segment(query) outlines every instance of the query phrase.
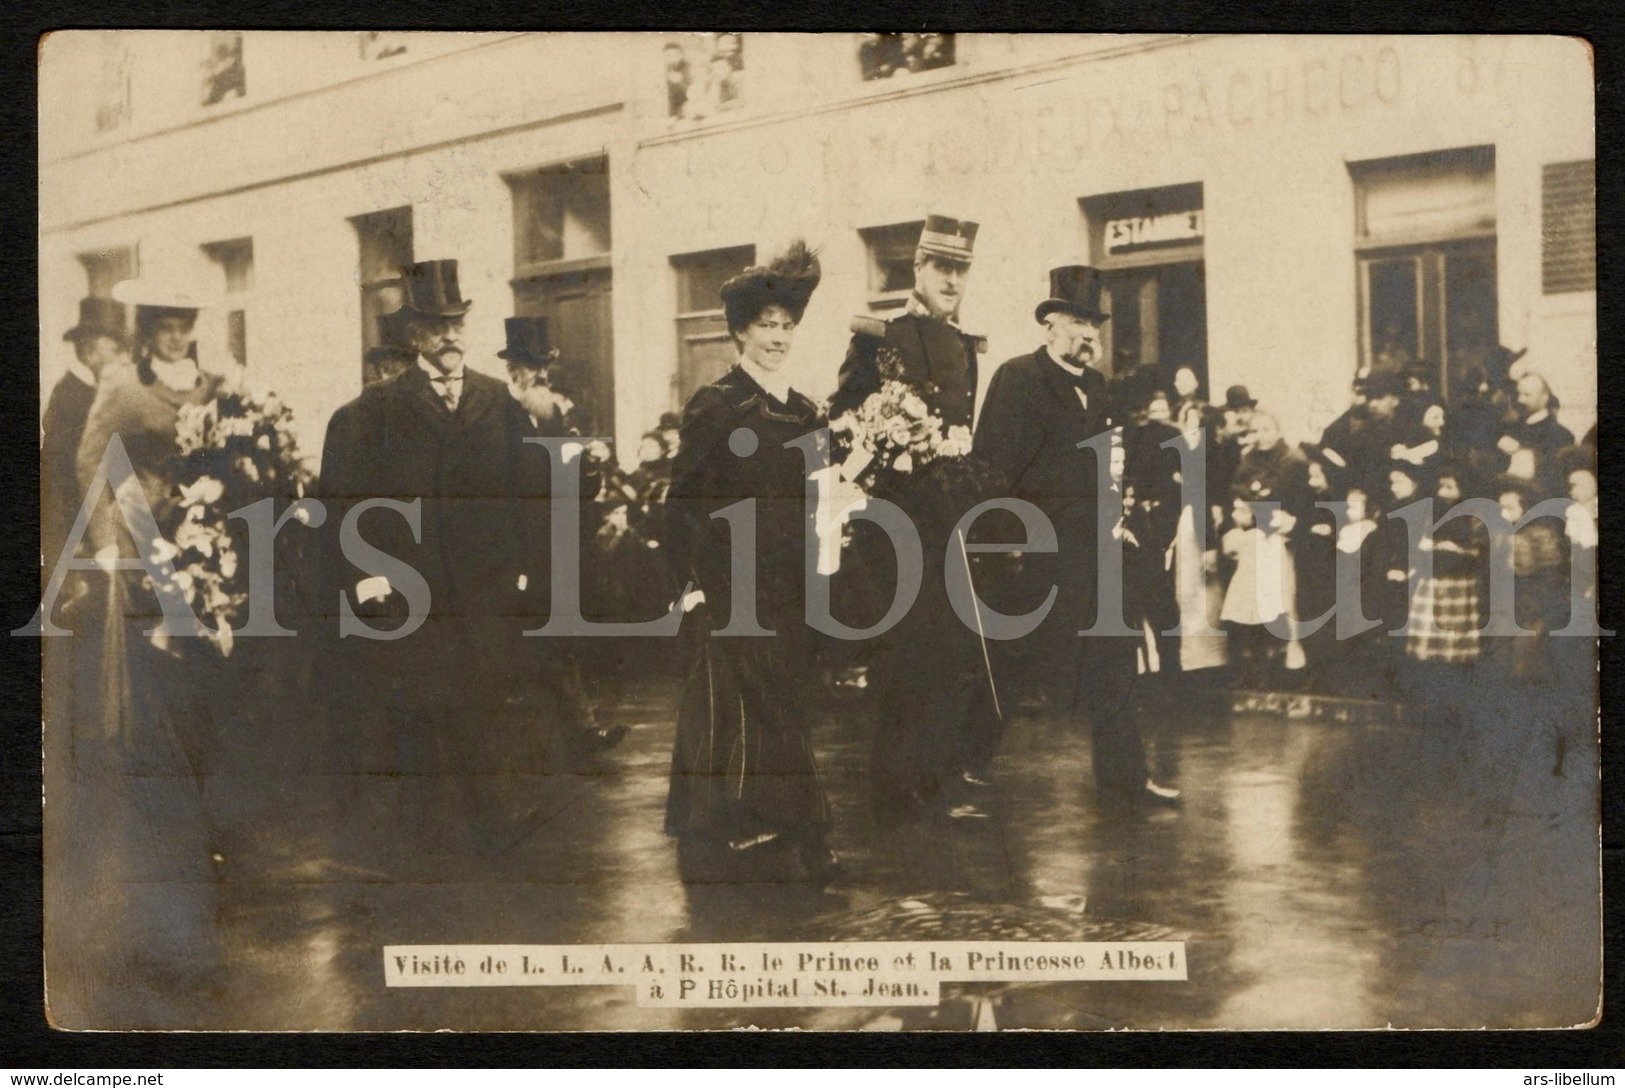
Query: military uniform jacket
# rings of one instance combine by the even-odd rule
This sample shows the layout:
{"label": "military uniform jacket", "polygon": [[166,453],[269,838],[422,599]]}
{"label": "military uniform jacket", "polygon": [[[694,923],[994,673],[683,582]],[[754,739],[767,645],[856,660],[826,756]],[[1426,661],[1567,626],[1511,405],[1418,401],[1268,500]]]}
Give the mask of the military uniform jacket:
{"label": "military uniform jacket", "polygon": [[853,319],[852,328],[854,334],[840,372],[839,388],[831,400],[832,417],[853,409],[888,380],[900,380],[915,389],[944,424],[970,426],[977,387],[977,355],[986,349],[985,338],[966,333],[951,323],[912,311],[885,320],[863,314]]}
{"label": "military uniform jacket", "polygon": [[[416,539],[406,519],[394,510],[374,509],[363,513],[358,524],[364,541],[411,566],[425,578],[431,590],[430,616],[493,616],[512,613],[519,574],[523,572],[524,536],[518,474],[522,438],[529,421],[501,382],[466,368],[456,412],[447,409],[421,367],[415,367],[365,389],[358,398],[336,411],[329,424],[323,456],[321,491],[330,503],[329,534],[336,541],[339,523],[352,505],[374,497],[421,503],[421,540]],[[343,589],[354,597],[355,584],[370,573],[353,566],[335,547],[331,554]]]}

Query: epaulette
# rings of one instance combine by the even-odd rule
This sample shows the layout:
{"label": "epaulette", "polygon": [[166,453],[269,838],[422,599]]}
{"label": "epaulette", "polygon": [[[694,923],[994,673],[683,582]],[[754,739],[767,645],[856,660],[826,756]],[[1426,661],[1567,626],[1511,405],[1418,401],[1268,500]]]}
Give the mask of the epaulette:
{"label": "epaulette", "polygon": [[868,314],[860,314],[853,317],[850,324],[850,331],[854,334],[867,336],[883,340],[886,334],[887,319]]}

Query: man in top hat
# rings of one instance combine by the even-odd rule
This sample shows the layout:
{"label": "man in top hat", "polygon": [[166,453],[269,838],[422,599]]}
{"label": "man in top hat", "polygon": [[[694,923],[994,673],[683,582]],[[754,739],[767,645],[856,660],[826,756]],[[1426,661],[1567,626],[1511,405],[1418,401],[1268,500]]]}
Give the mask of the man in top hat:
{"label": "man in top hat", "polygon": [[[1034,311],[1047,340],[1041,348],[1003,363],[991,379],[974,440],[974,450],[998,472],[1005,494],[1031,503],[1046,515],[1058,536],[1056,551],[1027,553],[1019,570],[996,594],[990,586],[989,604],[1008,615],[1039,609],[1054,586],[1058,595],[1039,627],[1025,638],[998,642],[993,671],[999,699],[978,697],[969,742],[980,749],[978,767],[989,763],[1015,696],[1034,685],[1046,688],[1064,714],[1088,713],[1092,731],[1092,761],[1101,804],[1115,810],[1178,802],[1178,792],[1156,785],[1149,776],[1143,745],[1128,702],[1136,674],[1136,639],[1122,636],[1078,636],[1099,619],[1100,504],[1107,504],[1121,539],[1122,494],[1119,482],[1102,491],[1096,449],[1083,444],[1113,430],[1117,422],[1105,376],[1095,368],[1103,362],[1100,272],[1089,266],[1065,266],[1051,270],[1049,295]],[[992,540],[1023,540],[1026,534],[1011,514],[992,513],[977,528]]]}
{"label": "man in top hat", "polygon": [[475,831],[475,842],[455,843],[454,850],[491,845],[481,837],[489,817],[475,776],[505,769],[502,752],[490,750],[502,733],[491,729],[511,663],[524,554],[516,485],[524,418],[503,382],[464,367],[463,320],[472,303],[460,295],[456,260],[435,260],[405,267],[400,327],[415,362],[398,375],[369,386],[331,417],[324,446],[321,487],[329,506],[328,527],[334,538],[353,505],[377,498],[416,506],[414,511],[374,507],[359,514],[355,527],[364,542],[415,571],[395,585],[376,563],[357,566],[354,547],[331,550],[342,614],[396,638],[377,640],[348,633],[343,642],[347,682],[358,696],[353,719],[372,723],[373,733],[346,747],[368,770],[395,773],[403,787],[401,816],[412,831]]}
{"label": "man in top hat", "polygon": [[[875,739],[873,770],[880,808],[900,815],[931,809],[959,819],[985,816],[972,800],[957,763],[956,738],[963,730],[970,685],[987,683],[977,636],[957,621],[946,594],[943,564],[952,522],[925,512],[926,496],[915,495],[906,482],[900,493],[886,496],[902,506],[920,532],[924,563],[920,593],[909,612],[878,646],[871,673],[882,717]],[[961,330],[957,324],[979,224],[934,214],[927,217],[915,252],[915,288],[904,312],[887,319],[862,314],[852,320],[852,338],[831,403],[832,418],[856,407],[889,380],[901,381],[917,393],[945,426],[970,426],[975,401],[978,353],[985,350],[985,340]],[[868,522],[859,522],[851,559],[841,575],[849,583],[868,583],[855,594],[867,614],[856,626],[878,621],[896,586],[894,553]]]}
{"label": "man in top hat", "polygon": [[47,573],[58,560],[79,509],[81,498],[76,480],[76,457],[100,377],[109,368],[129,365],[129,349],[125,306],[113,300],[91,297],[80,301],[79,322],[65,333],[62,339],[73,344],[74,359],[68,363],[68,372],[53,386],[42,423],[41,472],[41,547]]}
{"label": "man in top hat", "polygon": [[[558,731],[574,755],[582,756],[611,749],[626,737],[624,724],[608,729],[599,726],[581,674],[579,661],[567,641],[556,638],[523,638],[516,656],[527,682],[534,681],[540,695],[550,701],[557,717]],[[567,437],[575,434],[550,383],[548,373],[560,354],[551,344],[545,317],[510,317],[505,320],[506,346],[497,354],[507,365],[510,392],[523,413],[522,427],[525,437]],[[525,539],[525,587],[521,596],[521,612],[530,619],[526,627],[542,627],[549,612],[552,509],[551,461],[539,448],[527,447],[520,457],[518,484],[523,506],[522,523]],[[593,529],[585,518],[580,562],[586,562],[586,534]],[[581,492],[572,501],[583,506],[581,495],[597,489],[584,478]]]}
{"label": "man in top hat", "polygon": [[1407,389],[1405,381],[1400,375],[1382,370],[1376,370],[1355,383],[1356,397],[1350,409],[1329,424],[1322,433],[1320,445],[1324,457],[1346,469],[1351,485],[1368,489],[1379,488],[1386,477],[1394,448],[1406,436],[1398,424],[1398,409]]}

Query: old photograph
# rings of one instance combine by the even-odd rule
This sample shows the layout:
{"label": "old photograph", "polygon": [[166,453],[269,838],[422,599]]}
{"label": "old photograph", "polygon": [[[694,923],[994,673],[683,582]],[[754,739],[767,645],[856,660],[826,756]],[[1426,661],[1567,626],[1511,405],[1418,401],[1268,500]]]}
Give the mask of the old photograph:
{"label": "old photograph", "polygon": [[29,626],[43,654],[44,974],[48,1021],[62,1031],[509,1031],[1590,1028],[1601,1014],[1598,541],[1595,76],[1587,43],[1570,37],[910,33],[71,30],[46,35],[39,56],[40,599]]}

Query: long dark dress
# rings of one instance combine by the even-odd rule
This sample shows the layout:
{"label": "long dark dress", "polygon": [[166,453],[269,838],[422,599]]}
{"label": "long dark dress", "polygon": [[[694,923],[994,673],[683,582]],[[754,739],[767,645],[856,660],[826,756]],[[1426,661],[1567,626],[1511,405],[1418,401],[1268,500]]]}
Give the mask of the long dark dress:
{"label": "long dark dress", "polygon": [[[820,841],[830,819],[819,782],[805,714],[810,645],[805,619],[806,471],[801,450],[784,446],[820,426],[818,410],[810,400],[792,391],[788,404],[776,400],[738,367],[696,393],[686,408],[667,509],[668,557],[678,584],[694,583],[706,599],[684,622],[697,627],[695,652],[679,710],[666,821],[668,835],[736,846],[771,834],[800,844]],[[744,549],[744,541],[731,541],[728,521],[711,515],[744,499],[756,500],[756,619],[773,637],[717,636],[730,620],[732,585],[729,547]]]}

